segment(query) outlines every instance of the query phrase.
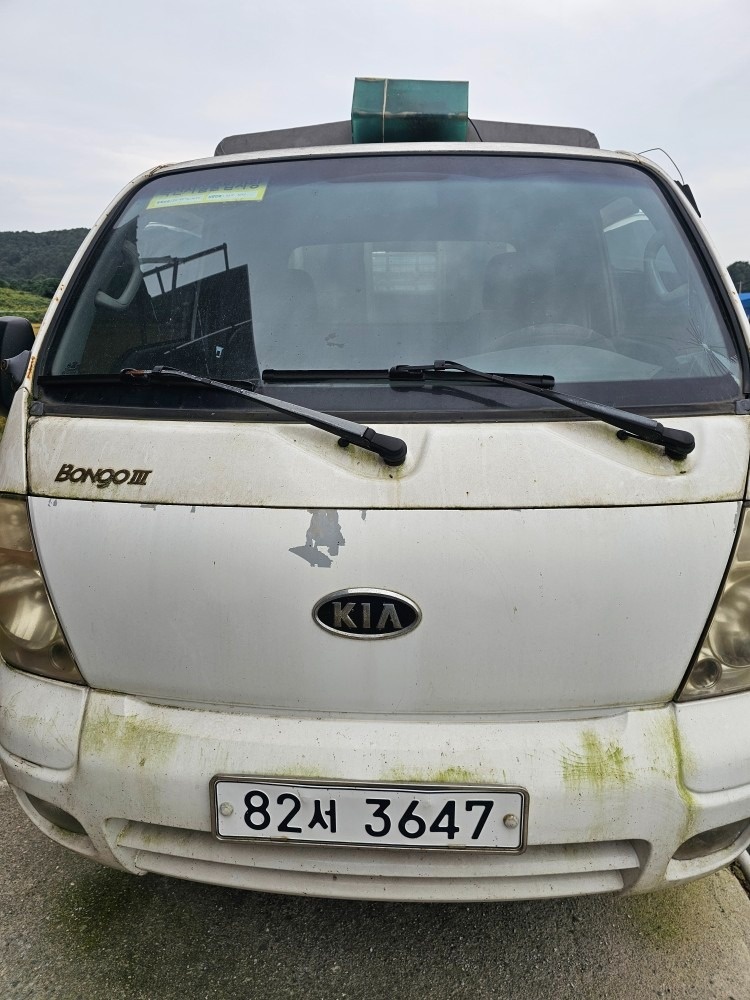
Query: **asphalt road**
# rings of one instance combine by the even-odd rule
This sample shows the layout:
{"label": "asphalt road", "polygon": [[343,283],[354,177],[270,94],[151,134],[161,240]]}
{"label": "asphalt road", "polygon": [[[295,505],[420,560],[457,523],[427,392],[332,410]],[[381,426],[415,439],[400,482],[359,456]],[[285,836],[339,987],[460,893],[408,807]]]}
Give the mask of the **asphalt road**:
{"label": "asphalt road", "polygon": [[275,998],[405,1000],[455,998],[519,1000],[638,1000],[650,997],[750,1000],[750,899],[728,870],[680,889],[629,899],[599,897],[532,903],[460,905],[376,904],[289,897],[243,892],[148,876],[139,878],[100,868],[50,843],[29,824],[0,778],[0,1000],[99,1000],[172,1000]]}

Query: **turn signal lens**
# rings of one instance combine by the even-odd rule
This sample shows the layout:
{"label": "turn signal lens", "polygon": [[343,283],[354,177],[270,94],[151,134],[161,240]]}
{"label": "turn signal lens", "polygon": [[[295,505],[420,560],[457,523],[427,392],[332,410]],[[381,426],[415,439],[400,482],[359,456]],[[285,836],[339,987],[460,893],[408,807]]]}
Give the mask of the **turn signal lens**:
{"label": "turn signal lens", "polygon": [[33,545],[26,501],[0,497],[0,653],[7,663],[22,670],[51,678],[82,684],[86,683],[80,673],[51,606],[43,576]]}
{"label": "turn signal lens", "polygon": [[738,692],[750,689],[750,519],[746,508],[743,513],[738,542],[726,580],[710,626],[703,643],[689,671],[678,700],[682,701]]}

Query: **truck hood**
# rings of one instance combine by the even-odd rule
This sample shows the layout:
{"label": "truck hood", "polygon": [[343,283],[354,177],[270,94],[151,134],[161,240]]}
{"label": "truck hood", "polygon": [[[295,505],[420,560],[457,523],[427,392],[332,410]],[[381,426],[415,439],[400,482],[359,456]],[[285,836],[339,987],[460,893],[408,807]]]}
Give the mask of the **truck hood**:
{"label": "truck hood", "polygon": [[[408,440],[408,463],[395,469],[355,447],[339,448],[328,434],[300,425],[134,421],[45,416],[30,420],[29,462],[30,511],[36,543],[54,606],[84,676],[92,686],[174,703],[247,706],[272,712],[381,714],[415,716],[524,714],[664,703],[674,695],[700,638],[730,557],[746,483],[750,445],[748,417],[710,416],[669,422],[695,434],[696,450],[683,463],[672,462],[651,444],[618,440],[612,429],[588,420],[516,424],[403,425],[377,428]],[[412,601],[422,614],[417,628],[384,641],[359,641],[319,628],[312,611],[325,596],[357,588],[389,591]]]}

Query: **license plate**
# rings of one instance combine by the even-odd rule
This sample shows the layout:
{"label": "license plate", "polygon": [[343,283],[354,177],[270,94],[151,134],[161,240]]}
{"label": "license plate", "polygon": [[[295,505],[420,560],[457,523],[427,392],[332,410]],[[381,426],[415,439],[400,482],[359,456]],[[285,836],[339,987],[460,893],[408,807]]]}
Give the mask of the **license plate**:
{"label": "license plate", "polygon": [[297,842],[321,844],[401,848],[479,850],[519,852],[525,849],[528,797],[525,789],[493,786],[400,785],[319,783],[296,778],[285,781],[262,778],[218,776],[211,781],[212,830],[218,839]]}

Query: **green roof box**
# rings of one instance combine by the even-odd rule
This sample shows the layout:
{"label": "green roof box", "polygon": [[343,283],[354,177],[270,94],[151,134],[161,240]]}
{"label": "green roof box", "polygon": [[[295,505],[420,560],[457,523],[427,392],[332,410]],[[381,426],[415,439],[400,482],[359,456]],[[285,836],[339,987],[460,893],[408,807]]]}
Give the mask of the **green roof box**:
{"label": "green roof box", "polygon": [[373,78],[355,78],[352,108],[352,143],[433,141],[466,141],[468,116],[468,82],[404,80]]}

